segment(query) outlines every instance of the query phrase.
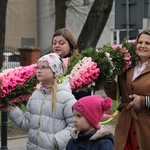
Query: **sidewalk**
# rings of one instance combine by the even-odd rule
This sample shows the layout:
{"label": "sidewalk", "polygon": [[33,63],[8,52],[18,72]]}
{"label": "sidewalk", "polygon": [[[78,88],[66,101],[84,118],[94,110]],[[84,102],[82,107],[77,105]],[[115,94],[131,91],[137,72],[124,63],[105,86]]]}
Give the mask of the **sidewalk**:
{"label": "sidewalk", "polygon": [[[26,150],[26,148],[27,136],[22,136],[24,137],[19,137],[11,138],[7,140],[7,146],[8,150]],[[0,143],[1,145],[1,141]]]}

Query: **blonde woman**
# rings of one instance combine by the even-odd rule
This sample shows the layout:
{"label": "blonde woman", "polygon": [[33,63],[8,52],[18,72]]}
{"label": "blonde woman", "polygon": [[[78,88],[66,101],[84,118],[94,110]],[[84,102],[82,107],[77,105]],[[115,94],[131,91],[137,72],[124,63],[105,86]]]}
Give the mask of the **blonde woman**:
{"label": "blonde woman", "polygon": [[73,127],[73,114],[71,108],[76,101],[71,91],[70,84],[63,75],[65,74],[66,70],[65,66],[60,56],[55,53],[52,53],[47,55],[43,56],[38,60],[35,70],[37,78],[40,82],[37,88],[33,93],[30,98],[26,106],[27,110],[24,114],[18,107],[12,107],[10,106],[2,110],[7,112],[10,119],[19,127],[24,131],[28,132],[27,150],[62,150],[66,147],[67,143],[70,138],[70,131]]}

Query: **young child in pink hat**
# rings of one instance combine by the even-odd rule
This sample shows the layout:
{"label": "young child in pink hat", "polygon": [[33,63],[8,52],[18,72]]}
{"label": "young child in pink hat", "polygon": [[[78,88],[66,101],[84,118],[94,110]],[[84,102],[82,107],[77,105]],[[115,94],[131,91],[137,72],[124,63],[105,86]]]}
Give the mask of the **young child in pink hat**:
{"label": "young child in pink hat", "polygon": [[114,144],[114,138],[112,133],[112,129],[108,128],[109,127],[105,128],[105,126],[101,126],[99,122],[100,122],[104,114],[104,112],[110,109],[112,105],[112,100],[109,98],[102,98],[102,97],[98,95],[95,95],[91,96],[87,96],[80,99],[72,106],[72,110],[74,115],[74,124],[75,128],[71,134],[72,138],[68,142],[66,150],[113,150]]}

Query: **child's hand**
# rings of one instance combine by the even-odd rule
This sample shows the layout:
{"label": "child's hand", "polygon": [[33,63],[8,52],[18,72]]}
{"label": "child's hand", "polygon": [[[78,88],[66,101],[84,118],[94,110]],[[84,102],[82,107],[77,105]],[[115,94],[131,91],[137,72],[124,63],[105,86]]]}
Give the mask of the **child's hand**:
{"label": "child's hand", "polygon": [[0,111],[7,112],[7,113],[10,112],[11,108],[12,110],[12,106],[6,105],[1,107],[0,106]]}

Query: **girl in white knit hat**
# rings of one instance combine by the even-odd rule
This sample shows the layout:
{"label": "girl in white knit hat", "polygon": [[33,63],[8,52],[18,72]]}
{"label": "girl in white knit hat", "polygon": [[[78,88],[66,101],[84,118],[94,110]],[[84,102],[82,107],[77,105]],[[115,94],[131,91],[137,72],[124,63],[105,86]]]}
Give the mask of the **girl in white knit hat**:
{"label": "girl in white knit hat", "polygon": [[27,110],[24,114],[22,110],[17,107],[7,107],[4,111],[8,112],[9,118],[20,128],[28,133],[27,150],[62,150],[66,147],[67,143],[70,138],[70,132],[73,127],[73,114],[71,108],[76,101],[71,91],[70,85],[64,76],[66,72],[65,66],[60,56],[55,53],[53,53],[43,56],[39,59],[35,68],[35,71],[37,78],[40,82],[37,88],[33,93],[30,98],[26,106]]}

